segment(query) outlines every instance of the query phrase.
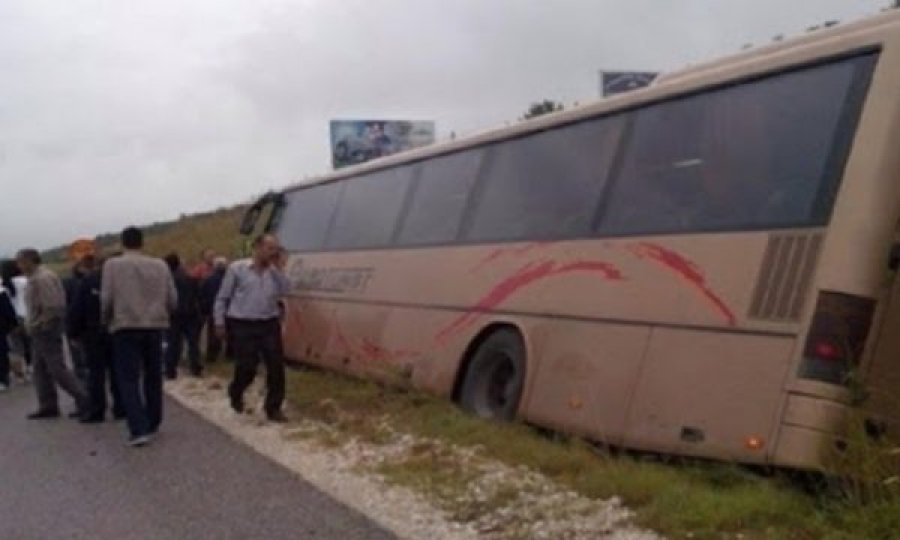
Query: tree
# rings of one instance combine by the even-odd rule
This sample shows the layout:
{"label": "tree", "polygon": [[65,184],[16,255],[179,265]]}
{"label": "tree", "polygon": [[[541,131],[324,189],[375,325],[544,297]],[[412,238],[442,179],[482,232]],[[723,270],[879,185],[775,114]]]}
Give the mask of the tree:
{"label": "tree", "polygon": [[527,120],[545,114],[562,111],[564,107],[563,104],[545,98],[543,101],[534,103],[531,104],[527,112],[523,115],[522,120]]}

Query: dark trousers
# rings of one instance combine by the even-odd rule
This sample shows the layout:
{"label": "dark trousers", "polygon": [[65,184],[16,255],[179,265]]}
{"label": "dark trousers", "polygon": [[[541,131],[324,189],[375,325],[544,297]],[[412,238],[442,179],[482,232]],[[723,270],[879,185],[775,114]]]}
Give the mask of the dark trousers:
{"label": "dark trousers", "polygon": [[264,408],[267,415],[280,411],[285,394],[285,374],[282,347],[280,322],[276,319],[261,321],[254,321],[231,319],[228,323],[229,339],[235,358],[234,378],[228,389],[230,398],[234,401],[242,403],[243,394],[255,378],[258,364],[261,360],[265,363],[267,375],[267,391]]}
{"label": "dark trousers", "polygon": [[81,383],[86,387],[88,383],[88,366],[85,352],[80,341],[73,339],[67,337],[68,347],[73,371]]}
{"label": "dark trousers", "polygon": [[0,333],[0,384],[7,386],[9,385],[10,368],[9,347],[7,339],[7,334],[3,333]]}
{"label": "dark trousers", "polygon": [[215,323],[214,316],[210,314],[205,318],[206,340],[206,358],[207,362],[215,362],[221,353],[222,349],[222,340],[216,335],[215,328]]}
{"label": "dark trousers", "polygon": [[36,332],[31,337],[34,372],[34,384],[39,404],[39,411],[49,412],[59,410],[56,386],[58,385],[70,395],[77,403],[79,412],[83,412],[87,405],[87,396],[80,382],[74,374],[67,366],[64,358],[63,341],[64,337],[62,331],[56,326]]}
{"label": "dark trousers", "polygon": [[20,321],[18,328],[12,334],[18,344],[21,348],[22,355],[27,366],[32,366],[32,351],[31,340],[24,328],[24,321]]}
{"label": "dark trousers", "polygon": [[161,354],[161,330],[125,329],[113,333],[113,340],[115,371],[131,437],[137,437],[156,432],[162,420],[162,377]]}
{"label": "dark trousers", "polygon": [[90,402],[88,412],[88,417],[96,419],[103,419],[108,405],[107,395],[107,380],[109,383],[109,392],[112,396],[112,412],[115,417],[125,417],[125,411],[119,390],[119,384],[114,371],[113,350],[110,336],[104,333],[91,333],[84,336],[81,342],[86,359],[88,374],[88,381],[87,386]]}
{"label": "dark trousers", "polygon": [[199,338],[201,323],[195,320],[181,320],[173,318],[167,335],[166,364],[166,375],[173,379],[177,374],[177,367],[181,358],[184,344],[186,341],[190,369],[192,373],[199,374],[202,369],[200,362]]}

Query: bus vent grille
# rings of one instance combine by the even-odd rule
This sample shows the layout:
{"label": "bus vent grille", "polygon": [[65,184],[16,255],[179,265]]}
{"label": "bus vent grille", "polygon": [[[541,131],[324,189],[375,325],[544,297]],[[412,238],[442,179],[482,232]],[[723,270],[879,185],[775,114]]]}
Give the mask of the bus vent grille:
{"label": "bus vent grille", "polygon": [[748,316],[755,319],[783,322],[792,322],[799,321],[822,242],[822,233],[794,233],[792,234],[774,234],[770,236]]}

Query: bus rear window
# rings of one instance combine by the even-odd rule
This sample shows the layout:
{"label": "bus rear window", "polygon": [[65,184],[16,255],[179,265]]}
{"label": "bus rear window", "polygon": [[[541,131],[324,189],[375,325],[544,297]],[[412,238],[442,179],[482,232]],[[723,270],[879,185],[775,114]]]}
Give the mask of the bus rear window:
{"label": "bus rear window", "polygon": [[632,136],[605,207],[599,231],[605,235],[621,235],[745,230],[823,225],[829,218],[836,185],[840,179],[874,61],[874,55],[867,55],[779,75],[653,105],[635,112]]}

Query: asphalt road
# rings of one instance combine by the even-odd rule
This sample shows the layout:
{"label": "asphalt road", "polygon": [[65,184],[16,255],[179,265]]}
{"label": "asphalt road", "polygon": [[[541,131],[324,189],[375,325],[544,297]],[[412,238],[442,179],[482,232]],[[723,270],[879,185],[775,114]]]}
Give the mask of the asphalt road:
{"label": "asphalt road", "polygon": [[[160,434],[150,446],[135,449],[126,446],[125,426],[120,422],[86,426],[65,418],[37,421],[24,419],[36,402],[31,386],[16,386],[0,396],[0,540],[52,540],[87,539],[96,540],[241,539],[339,539],[344,540],[393,538],[366,518],[336,502],[292,474],[236,442],[172,400],[167,400]],[[60,396],[66,405],[69,398]]]}

